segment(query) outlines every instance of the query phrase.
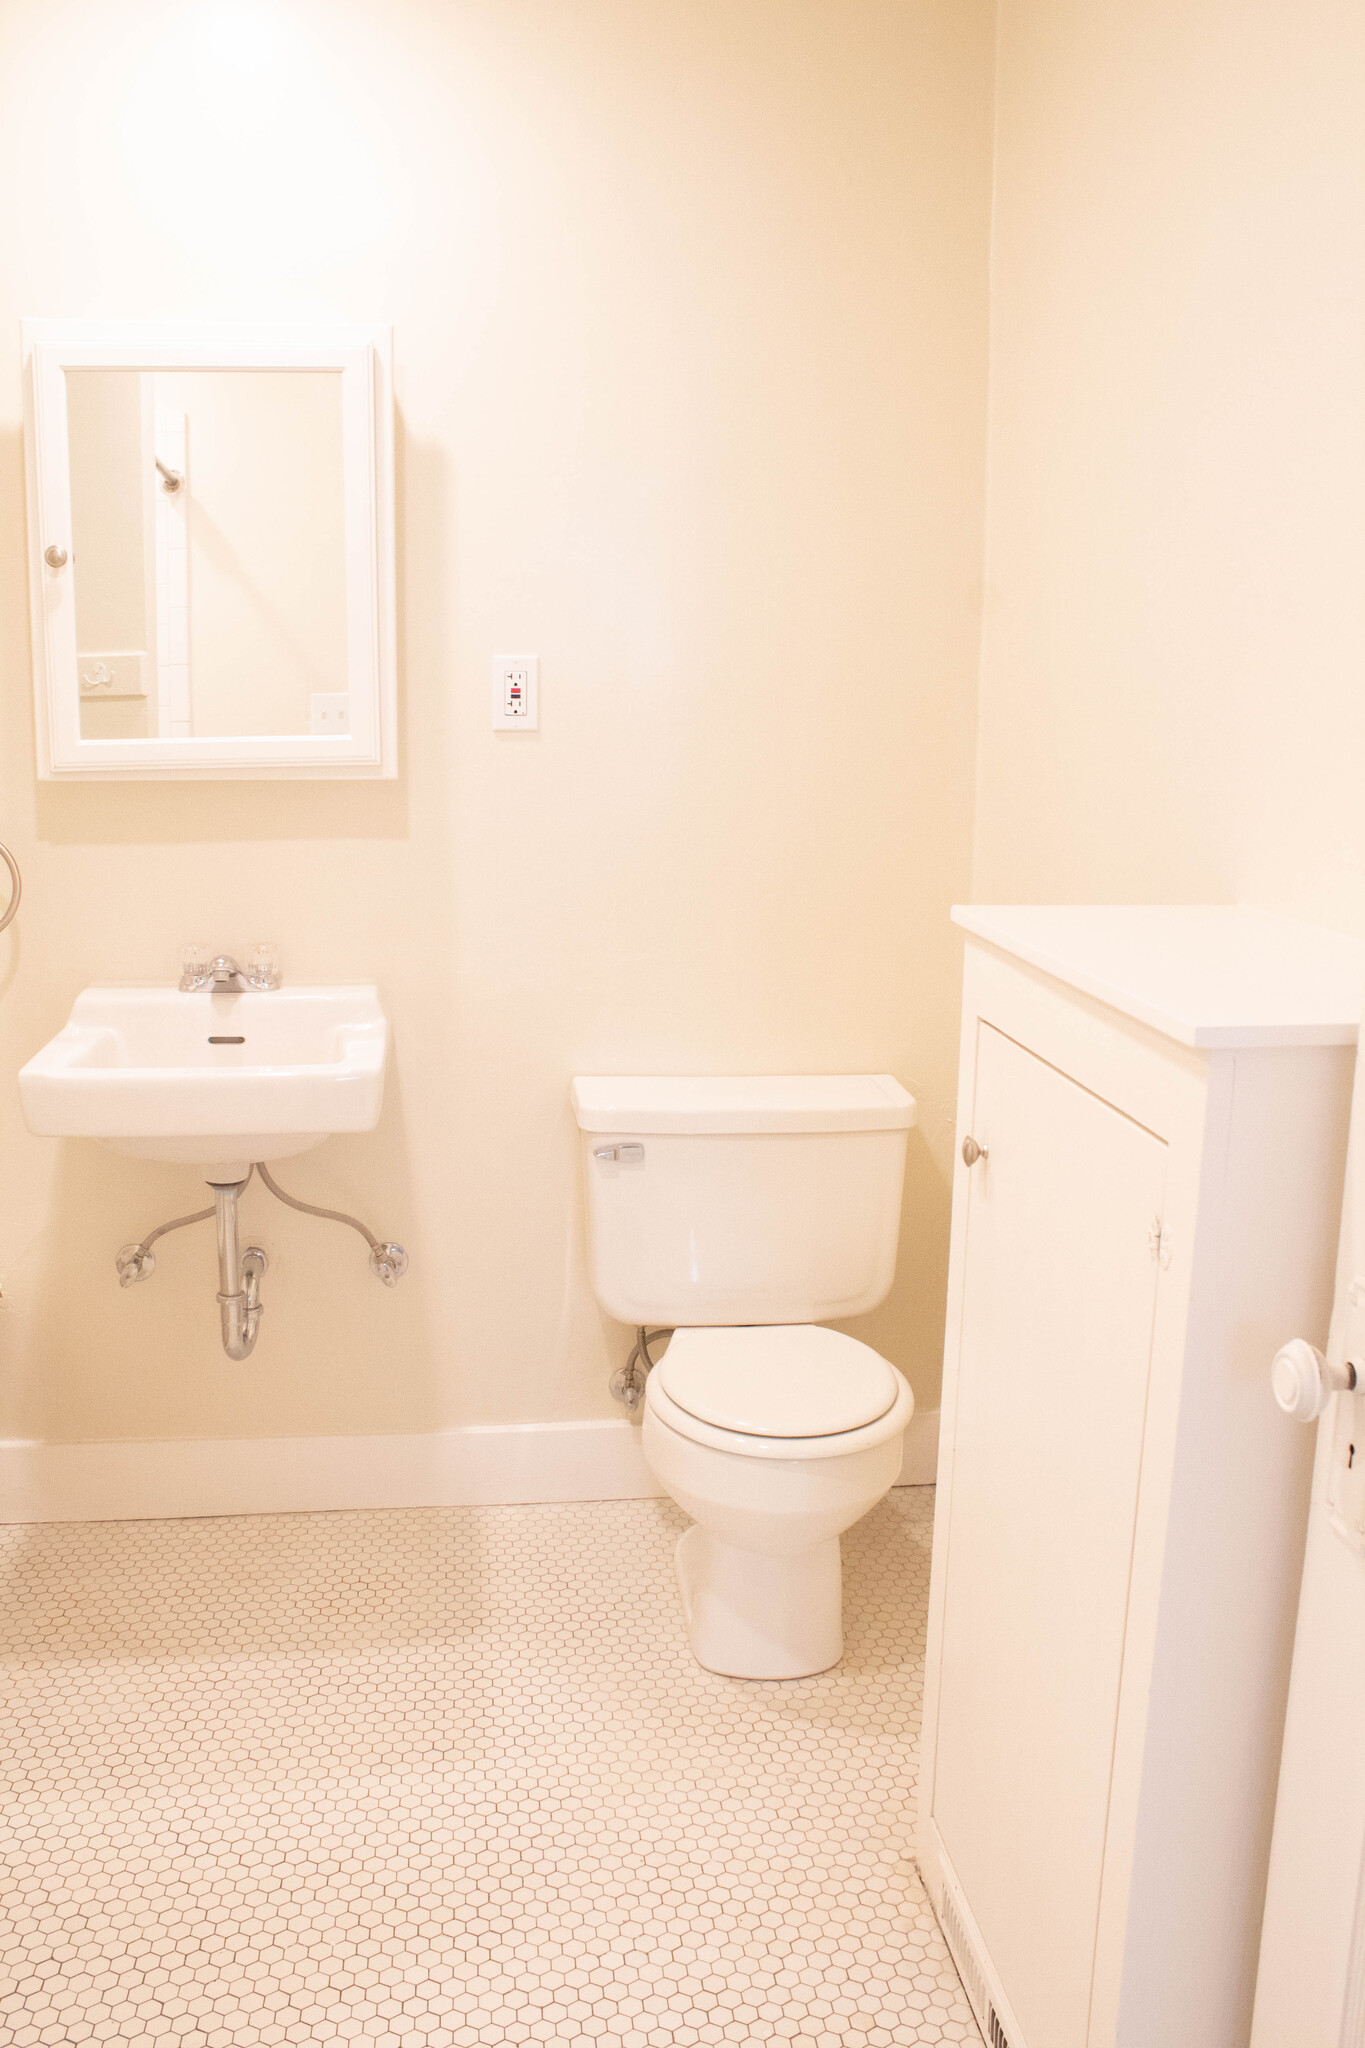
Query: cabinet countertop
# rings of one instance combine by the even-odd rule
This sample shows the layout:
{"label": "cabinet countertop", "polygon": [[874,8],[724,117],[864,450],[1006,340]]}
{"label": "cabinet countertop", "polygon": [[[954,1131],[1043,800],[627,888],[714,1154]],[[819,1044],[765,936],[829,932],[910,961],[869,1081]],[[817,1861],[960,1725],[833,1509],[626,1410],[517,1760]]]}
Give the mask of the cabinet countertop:
{"label": "cabinet countertop", "polygon": [[1365,945],[1347,935],[1244,906],[1083,905],[959,905],[951,910],[954,922],[975,936],[1184,1045],[1205,1048],[1354,1045],[1365,993]]}

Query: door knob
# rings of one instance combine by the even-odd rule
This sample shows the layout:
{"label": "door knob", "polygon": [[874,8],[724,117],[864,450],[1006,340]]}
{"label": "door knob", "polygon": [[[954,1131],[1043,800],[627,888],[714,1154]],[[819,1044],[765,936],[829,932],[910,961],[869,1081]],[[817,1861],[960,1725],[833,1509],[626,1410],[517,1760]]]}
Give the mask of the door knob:
{"label": "door knob", "polygon": [[988,1148],[978,1144],[972,1136],[968,1135],[964,1138],[961,1151],[963,1162],[969,1167],[973,1166],[980,1160],[986,1160],[988,1156]]}
{"label": "door knob", "polygon": [[1348,1362],[1341,1365],[1329,1364],[1321,1352],[1305,1340],[1295,1339],[1283,1346],[1276,1354],[1271,1367],[1272,1390],[1279,1406],[1292,1418],[1307,1422],[1321,1415],[1332,1393],[1353,1391],[1357,1382],[1356,1367]]}

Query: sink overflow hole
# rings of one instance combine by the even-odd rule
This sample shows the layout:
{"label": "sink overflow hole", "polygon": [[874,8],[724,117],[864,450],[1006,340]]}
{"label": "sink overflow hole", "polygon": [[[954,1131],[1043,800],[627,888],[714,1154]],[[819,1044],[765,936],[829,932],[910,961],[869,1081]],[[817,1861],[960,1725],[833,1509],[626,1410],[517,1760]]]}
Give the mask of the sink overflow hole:
{"label": "sink overflow hole", "polygon": [[241,1045],[246,1042],[244,1036],[222,1035],[210,1035],[207,1042],[211,1045]]}

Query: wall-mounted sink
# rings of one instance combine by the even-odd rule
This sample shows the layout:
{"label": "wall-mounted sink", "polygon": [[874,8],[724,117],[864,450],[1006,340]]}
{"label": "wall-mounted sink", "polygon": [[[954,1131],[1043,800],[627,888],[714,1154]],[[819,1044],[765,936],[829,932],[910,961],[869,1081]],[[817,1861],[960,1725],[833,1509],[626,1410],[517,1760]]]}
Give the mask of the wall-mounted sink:
{"label": "wall-mounted sink", "polygon": [[310,1149],[331,1134],[372,1129],[380,1117],[389,1028],[373,984],[293,986],[266,992],[186,992],[164,988],[90,987],[78,996],[67,1024],[19,1073],[19,1090],[26,1123],[36,1135],[95,1137],[127,1155],[193,1164],[211,1181],[241,1180],[251,1162],[276,1160]]}

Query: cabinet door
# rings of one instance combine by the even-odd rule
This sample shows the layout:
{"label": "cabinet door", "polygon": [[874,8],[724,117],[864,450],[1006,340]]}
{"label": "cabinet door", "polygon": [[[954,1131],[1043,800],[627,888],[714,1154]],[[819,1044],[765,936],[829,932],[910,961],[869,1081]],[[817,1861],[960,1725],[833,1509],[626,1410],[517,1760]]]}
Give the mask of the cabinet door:
{"label": "cabinet door", "polygon": [[1151,1230],[1162,1209],[1167,1149],[1160,1139],[983,1021],[979,1023],[972,1133],[989,1154],[973,1168],[966,1222],[963,1301],[949,1517],[937,1745],[931,1804],[937,1827],[1028,2048],[1085,2048],[1159,1263]]}

